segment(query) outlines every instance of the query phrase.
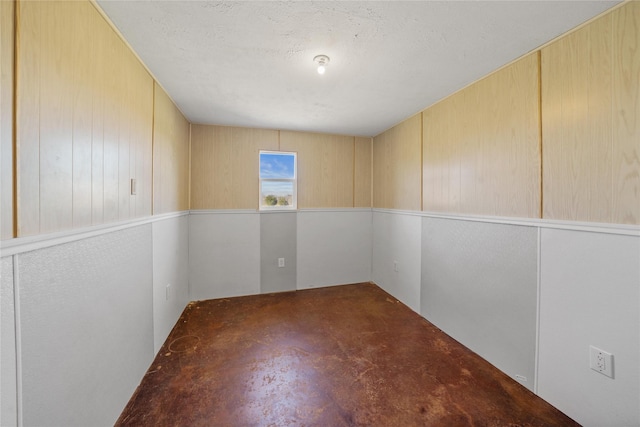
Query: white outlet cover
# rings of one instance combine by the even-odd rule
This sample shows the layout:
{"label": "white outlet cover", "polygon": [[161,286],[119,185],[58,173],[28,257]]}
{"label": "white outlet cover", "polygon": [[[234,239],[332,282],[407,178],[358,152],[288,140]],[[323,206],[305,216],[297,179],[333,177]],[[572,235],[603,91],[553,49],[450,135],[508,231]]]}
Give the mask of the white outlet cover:
{"label": "white outlet cover", "polygon": [[593,370],[611,378],[614,378],[613,367],[613,356],[612,354],[593,346],[589,346],[590,360],[590,368]]}

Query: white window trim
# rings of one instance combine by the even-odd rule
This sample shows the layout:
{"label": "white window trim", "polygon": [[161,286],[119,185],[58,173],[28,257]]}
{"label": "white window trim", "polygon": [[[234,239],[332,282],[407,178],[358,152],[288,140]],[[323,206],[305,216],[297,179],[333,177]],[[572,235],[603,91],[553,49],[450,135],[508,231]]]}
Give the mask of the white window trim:
{"label": "white window trim", "polygon": [[[258,175],[259,179],[258,198],[258,211],[286,211],[297,210],[297,152],[280,151],[260,150],[259,153]],[[294,155],[294,169],[293,178],[290,179],[286,178],[260,178],[260,156],[263,154],[290,155]],[[267,206],[263,205],[262,194],[262,182],[293,182],[293,187],[292,204],[285,206],[278,205],[272,206]]]}

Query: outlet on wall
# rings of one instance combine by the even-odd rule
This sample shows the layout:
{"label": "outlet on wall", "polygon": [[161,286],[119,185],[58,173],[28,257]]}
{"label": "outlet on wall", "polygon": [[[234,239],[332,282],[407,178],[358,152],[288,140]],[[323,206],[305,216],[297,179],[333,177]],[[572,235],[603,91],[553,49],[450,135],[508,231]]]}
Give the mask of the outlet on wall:
{"label": "outlet on wall", "polygon": [[398,261],[395,261],[394,259],[393,264],[393,268],[394,272],[399,272]]}
{"label": "outlet on wall", "polygon": [[613,378],[613,355],[605,351],[600,349],[593,346],[589,346],[590,354],[590,368],[593,370],[611,378]]}
{"label": "outlet on wall", "polygon": [[165,297],[166,301],[168,301],[170,296],[170,291],[171,285],[169,282],[166,286],[165,293]]}
{"label": "outlet on wall", "polygon": [[285,258],[278,258],[278,267],[281,268],[285,267]]}

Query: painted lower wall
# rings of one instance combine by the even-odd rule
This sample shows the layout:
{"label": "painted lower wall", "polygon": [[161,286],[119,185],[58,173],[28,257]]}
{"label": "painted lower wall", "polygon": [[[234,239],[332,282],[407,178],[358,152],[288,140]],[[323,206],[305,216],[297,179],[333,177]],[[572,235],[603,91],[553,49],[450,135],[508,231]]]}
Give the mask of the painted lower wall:
{"label": "painted lower wall", "polygon": [[372,213],[370,209],[352,209],[341,211],[335,210],[299,211],[298,215],[297,252],[297,289],[303,289],[327,286],[371,281]]}
{"label": "painted lower wall", "polygon": [[189,289],[188,284],[189,266],[188,262],[189,250],[188,242],[189,236],[189,217],[186,213],[176,217],[172,217],[152,223],[153,279],[153,311],[154,353],[157,353],[164,342],[189,301]]}
{"label": "painted lower wall", "polygon": [[[585,426],[640,426],[640,237],[564,230],[542,229],[541,241],[540,334],[539,342],[538,394]],[[590,344],[614,355],[614,379],[609,378],[589,368],[589,348]]]}
{"label": "painted lower wall", "polygon": [[[41,248],[20,250],[1,259],[2,340],[0,378],[2,389],[0,425],[107,425],[115,421],[188,300],[226,297],[371,280],[511,376],[524,374],[536,393],[587,427],[640,425],[640,257],[640,237],[636,229],[621,233],[602,227],[549,226],[543,223],[518,224],[508,221],[440,217],[423,213],[364,209],[278,213],[201,211],[153,219],[148,222]],[[614,380],[588,369],[588,345],[594,345],[615,355]],[[281,254],[287,260],[284,270],[271,265]],[[273,288],[281,278],[287,289]]]}
{"label": "painted lower wall", "polygon": [[192,211],[189,220],[189,291],[191,300],[201,300],[248,295],[260,293],[260,214],[254,211],[233,212],[229,211]]}
{"label": "painted lower wall", "polygon": [[296,290],[297,264],[297,224],[298,212],[292,211],[290,212],[267,212],[260,214],[260,293],[270,293]]}
{"label": "painted lower wall", "polygon": [[17,425],[17,381],[15,320],[13,264],[13,257],[9,256],[1,258],[0,263],[0,326],[1,329],[0,354],[0,426],[13,426]]}
{"label": "painted lower wall", "polygon": [[534,227],[424,217],[422,221],[422,253],[421,314],[428,320],[509,375],[530,389],[534,390],[537,307],[537,252],[538,230]]}
{"label": "painted lower wall", "polygon": [[[417,212],[373,210],[373,281],[392,295],[515,379],[517,375],[527,376],[522,384],[585,426],[627,427],[640,425],[640,234],[637,227],[623,227],[486,218],[449,218]],[[615,379],[611,379],[589,369],[589,344],[614,354]]]}
{"label": "painted lower wall", "polygon": [[[188,302],[188,211],[157,218],[74,232],[3,242],[3,254],[10,253],[1,259],[1,277],[2,335],[0,379],[2,387],[0,413],[0,426],[63,425],[68,426],[111,425],[116,421],[158,350]],[[171,283],[167,300],[166,283]]]}
{"label": "painted lower wall", "polygon": [[[337,210],[282,212],[230,211],[192,211],[190,216],[189,243],[190,299],[195,300],[229,297],[371,281],[371,222],[372,214],[370,208]],[[277,267],[277,258],[285,258],[285,268]]]}
{"label": "painted lower wall", "polygon": [[16,418],[20,425],[53,425],[80,426],[113,424],[136,387],[153,357],[152,276],[151,225],[147,224],[13,255],[13,283],[3,283],[3,287],[13,287],[15,299],[16,346],[12,349],[2,348],[4,362],[5,352],[13,350],[18,356],[15,374],[17,389],[15,395],[17,405]]}
{"label": "painted lower wall", "polygon": [[421,216],[411,214],[373,211],[372,280],[380,287],[416,312],[420,314],[421,288]]}

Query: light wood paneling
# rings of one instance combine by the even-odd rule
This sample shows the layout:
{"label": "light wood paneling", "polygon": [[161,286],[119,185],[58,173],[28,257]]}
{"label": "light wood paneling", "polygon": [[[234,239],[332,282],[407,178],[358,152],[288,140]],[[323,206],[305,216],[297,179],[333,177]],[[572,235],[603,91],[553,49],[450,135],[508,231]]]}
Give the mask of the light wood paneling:
{"label": "light wood paneling", "polygon": [[259,150],[278,150],[278,131],[231,127],[200,125],[192,125],[191,130],[191,209],[257,209],[259,196],[258,191]]}
{"label": "light wood paneling", "polygon": [[345,136],[285,131],[280,132],[280,150],[297,152],[298,172],[298,208],[318,208],[353,207],[354,201],[354,138],[350,136]]}
{"label": "light wood paneling", "polygon": [[72,205],[73,195],[72,191],[73,131],[73,112],[72,95],[74,88],[73,69],[82,62],[82,58],[72,58],[74,40],[82,36],[73,19],[75,8],[71,2],[42,2],[38,5],[42,15],[40,31],[41,40],[40,59],[40,187],[40,232],[45,233],[72,228]]}
{"label": "light wood paneling", "polygon": [[155,83],[154,106],[153,167],[153,213],[157,214],[185,210],[189,209],[188,191],[189,179],[189,123],[160,86]]}
{"label": "light wood paneling", "polygon": [[90,5],[84,5],[80,7],[72,8],[70,12],[70,19],[74,27],[73,37],[78,35],[79,39],[70,44],[70,56],[78,59],[72,71],[72,77],[70,90],[71,98],[70,110],[72,115],[72,219],[73,228],[92,225],[92,144],[93,112],[93,94],[91,88],[95,86],[92,62],[93,38],[84,36],[91,33],[95,26],[95,14]]}
{"label": "light wood paneling", "polygon": [[[130,217],[140,217],[152,214],[153,186],[153,113],[154,103],[153,99],[154,81],[132,52],[126,49],[130,64],[129,72],[132,77],[132,101],[131,106],[133,119],[131,123],[130,144],[134,147],[131,151],[130,168],[130,176],[136,179],[137,194],[130,197],[131,202]],[[130,192],[130,183],[126,190]]]}
{"label": "light wood paneling", "polygon": [[39,170],[40,156],[40,70],[41,10],[36,2],[19,2],[17,8],[18,19],[16,31],[18,71],[16,78],[17,82],[16,129],[16,180],[17,190],[16,194],[17,212],[17,235],[21,236],[40,233],[40,174]]}
{"label": "light wood paneling", "polygon": [[555,42],[542,50],[542,96],[544,217],[553,219],[640,224],[640,84],[640,5],[636,2],[630,2],[624,6]]}
{"label": "light wood paneling", "polygon": [[[63,2],[18,2],[17,49],[17,167],[18,232],[19,236],[56,231],[151,214],[151,181],[153,98],[153,81],[144,68],[89,1]],[[130,178],[138,179],[137,196],[130,195]]]}
{"label": "light wood paneling", "polygon": [[354,150],[354,207],[372,207],[372,138],[359,137],[355,137],[354,142],[355,145]]}
{"label": "light wood paneling", "polygon": [[14,60],[14,18],[15,2],[12,0],[0,1],[0,109],[1,115],[0,120],[2,124],[0,132],[0,239],[2,240],[14,237],[13,218],[13,211],[14,207],[13,200],[14,171],[13,162],[13,84],[14,76],[13,72]]}
{"label": "light wood paneling", "polygon": [[430,211],[500,216],[539,217],[540,205],[540,148],[538,54],[533,53],[423,111],[423,210]]}
{"label": "light wood paneling", "polygon": [[634,1],[613,12],[613,44],[612,48],[613,60],[613,110],[615,114],[613,118],[613,151],[612,221],[617,223],[640,224],[640,2]]}
{"label": "light wood paneling", "polygon": [[419,113],[379,135],[373,139],[373,207],[378,208],[383,208],[407,210],[421,210],[421,151],[422,115]]}

